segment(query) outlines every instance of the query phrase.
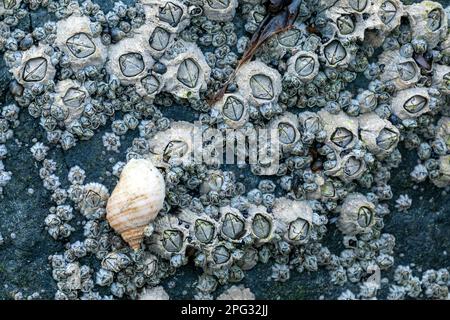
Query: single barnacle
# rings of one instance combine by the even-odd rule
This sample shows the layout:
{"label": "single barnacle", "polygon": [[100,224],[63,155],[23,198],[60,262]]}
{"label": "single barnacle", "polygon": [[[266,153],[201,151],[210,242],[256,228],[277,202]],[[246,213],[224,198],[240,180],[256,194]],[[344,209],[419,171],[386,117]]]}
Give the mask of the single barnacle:
{"label": "single barnacle", "polygon": [[427,89],[422,87],[421,88],[417,87],[403,90],[398,92],[392,99],[392,112],[402,120],[408,119],[415,118],[430,110],[429,103],[430,98]]}
{"label": "single barnacle", "polygon": [[159,132],[151,139],[148,142],[150,152],[149,157],[158,165],[162,163],[177,162],[187,163],[194,157],[194,125],[187,122],[179,121],[181,122],[173,122],[168,130]]}
{"label": "single barnacle", "polygon": [[321,58],[323,58],[326,64],[331,67],[344,66],[346,65],[351,57],[347,50],[340,41],[336,39],[332,39],[321,47]]}
{"label": "single barnacle", "polygon": [[397,128],[388,121],[380,118],[375,113],[368,113],[359,117],[360,134],[361,140],[372,153],[381,159],[390,154],[396,147],[400,137],[400,134]]}
{"label": "single barnacle", "polygon": [[414,59],[410,57],[406,58],[402,56],[399,50],[387,50],[380,54],[379,59],[379,63],[385,66],[384,67],[380,79],[381,81],[386,82],[391,81],[395,85],[397,89],[402,90],[414,86],[418,81],[420,77],[420,70],[416,63]]}
{"label": "single barnacle", "polygon": [[79,119],[84,111],[85,103],[89,102],[90,98],[88,93],[85,88],[75,81],[67,79],[58,82],[55,88],[54,105],[62,109],[65,115],[63,119],[58,119],[61,120],[69,127],[74,121]]}
{"label": "single barnacle", "polygon": [[297,76],[301,81],[307,82],[311,80],[318,74],[319,70],[319,63],[317,55],[313,53],[304,51],[299,51],[287,61],[288,67],[288,72],[289,72]]}
{"label": "single barnacle", "polygon": [[392,30],[399,25],[401,21],[401,17],[403,16],[403,4],[398,0],[378,0],[374,2],[373,11],[378,17],[383,24],[383,28],[388,32]]}
{"label": "single barnacle", "polygon": [[179,219],[173,216],[162,216],[156,218],[156,220],[152,223],[154,227],[154,231],[150,237],[146,242],[152,252],[164,258],[169,260],[174,257],[180,257],[182,265],[188,262],[185,256],[185,252],[187,245],[187,239],[189,232],[184,225],[179,224]]}
{"label": "single barnacle", "polygon": [[107,58],[107,49],[102,43],[99,36],[94,36],[91,30],[91,22],[87,16],[82,16],[78,13],[76,13],[66,19],[59,20],[56,27],[57,28],[55,44],[69,58],[70,65],[75,72],[88,66],[102,67]]}
{"label": "single barnacle", "polygon": [[80,204],[80,212],[84,215],[89,219],[95,217],[103,215],[105,211],[106,202],[109,196],[108,188],[99,183],[90,183],[85,185],[83,189],[83,197]]}
{"label": "single barnacle", "polygon": [[238,243],[246,236],[248,232],[245,219],[238,210],[227,206],[219,209],[221,215],[220,224],[220,233],[223,238],[229,241]]}
{"label": "single barnacle", "polygon": [[144,8],[146,18],[149,22],[159,26],[163,27],[171,32],[175,34],[182,31],[186,27],[188,26],[190,22],[188,9],[185,4],[180,1],[176,0],[167,1],[167,0],[160,1],[154,0],[142,0],[141,3]]}
{"label": "single barnacle", "polygon": [[272,241],[273,237],[274,237],[275,227],[273,216],[267,212],[266,208],[262,206],[253,206],[248,209],[248,214],[247,221],[248,229],[257,246],[261,245],[268,242]]}
{"label": "single barnacle", "polygon": [[54,78],[55,73],[55,69],[50,59],[52,49],[48,46],[38,45],[40,46],[34,46],[16,56],[16,61],[14,65],[9,71],[14,74],[17,81],[18,82],[25,87],[31,87],[36,84],[46,84]]}
{"label": "single barnacle", "polygon": [[406,7],[407,16],[411,26],[415,26],[411,29],[413,38],[424,38],[430,47],[430,48],[434,48],[439,42],[443,40],[447,34],[447,29],[448,23],[446,14],[441,4],[437,2],[429,1],[423,1],[423,2],[410,5]]}
{"label": "single barnacle", "polygon": [[338,227],[344,234],[349,235],[354,235],[368,232],[373,225],[374,225],[376,221],[375,216],[375,206],[372,202],[368,201],[366,197],[361,194],[357,193],[352,193],[346,197],[342,206],[340,210],[340,215],[338,221]]}
{"label": "single barnacle", "polygon": [[330,147],[339,152],[346,149],[352,148],[358,140],[358,119],[350,117],[343,112],[338,113],[337,115],[333,115],[325,111],[321,111],[318,112],[323,128],[327,134],[326,142]]}
{"label": "single barnacle", "polygon": [[203,7],[204,13],[209,20],[218,21],[229,21],[233,19],[235,15],[236,9],[238,5],[238,0],[205,0]]}
{"label": "single barnacle", "polygon": [[[166,79],[163,90],[172,94],[177,97],[186,99],[191,98],[198,98],[201,90],[202,91],[206,90],[206,83],[209,78],[211,69],[208,65],[202,52],[195,44],[186,42],[179,40],[172,45],[168,50],[170,53],[163,56],[160,62],[164,64],[167,68],[166,74],[165,72],[162,78]],[[176,53],[175,57],[171,55]]]}
{"label": "single barnacle", "polygon": [[301,201],[289,200],[285,198],[279,198],[275,200],[272,214],[278,218],[275,220],[276,226],[276,232],[283,236],[283,237],[287,242],[295,244],[303,244],[308,242],[312,233],[314,216],[313,210],[307,201]]}
{"label": "single barnacle", "polygon": [[258,61],[254,61],[246,64],[239,69],[236,75],[236,79],[235,80],[239,88],[238,92],[250,102],[259,105],[265,103],[277,101],[278,97],[281,92],[281,76],[277,71]]}
{"label": "single barnacle", "polygon": [[214,105],[214,110],[218,110],[221,114],[225,123],[230,127],[235,129],[241,127],[246,124],[249,118],[247,101],[240,95],[234,93],[232,94],[224,94],[222,98]]}
{"label": "single barnacle", "polygon": [[109,58],[106,65],[106,68],[109,73],[116,76],[123,84],[133,84],[137,83],[148,75],[147,71],[151,69],[154,63],[148,43],[148,41],[144,34],[136,34],[131,38],[127,38],[109,47]]}

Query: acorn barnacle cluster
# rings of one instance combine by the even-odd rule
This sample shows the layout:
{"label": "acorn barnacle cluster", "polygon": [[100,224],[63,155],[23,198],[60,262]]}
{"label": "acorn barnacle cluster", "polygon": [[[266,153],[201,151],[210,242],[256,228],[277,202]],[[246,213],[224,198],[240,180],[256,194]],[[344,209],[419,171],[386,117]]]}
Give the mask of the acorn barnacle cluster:
{"label": "acorn barnacle cluster", "polygon": [[[3,162],[9,155],[8,149],[20,124],[18,111],[27,112],[44,130],[33,139],[30,150],[44,188],[50,193],[49,212],[42,225],[53,239],[65,242],[64,252],[49,256],[58,299],[169,298],[160,283],[191,262],[200,273],[192,296],[196,299],[211,299],[219,284],[232,286],[218,298],[255,298],[249,290],[236,285],[259,263],[270,264],[272,281],[287,282],[291,274],[327,270],[332,285],[359,284],[360,292],[343,291],[340,299],[375,299],[386,282],[369,280],[394,266],[395,236],[384,232],[384,218],[391,210],[406,211],[414,201],[406,194],[396,195],[389,181],[402,161],[402,148],[415,151],[417,163],[409,172],[414,185],[428,181],[441,189],[450,186],[450,36],[448,32],[448,8],[430,0],[411,4],[398,0],[278,1],[238,0],[141,0],[129,5],[117,0],[106,13],[97,2],[0,0],[0,52],[12,79],[8,89],[16,103],[4,104],[0,116],[0,195],[14,177]],[[419,279],[406,267],[398,266],[388,292],[388,298],[419,297],[445,298],[448,283],[447,269],[429,270]],[[102,156],[98,163],[69,166],[58,161],[101,133]],[[38,8],[53,13],[56,21],[33,24],[34,28],[20,29],[19,21]],[[86,266],[84,257],[93,257],[99,263]],[[326,247],[329,238],[343,245]],[[395,208],[388,202],[397,199]]]}

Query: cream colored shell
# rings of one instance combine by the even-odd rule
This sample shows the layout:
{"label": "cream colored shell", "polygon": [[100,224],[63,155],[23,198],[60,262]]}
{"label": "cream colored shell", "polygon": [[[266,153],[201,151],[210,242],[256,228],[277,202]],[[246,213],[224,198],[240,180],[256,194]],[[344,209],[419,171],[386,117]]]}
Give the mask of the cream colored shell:
{"label": "cream colored shell", "polygon": [[121,235],[124,240],[134,249],[138,249],[144,236],[144,230],[147,225],[156,218],[158,212],[162,209],[165,196],[165,184],[163,176],[149,160],[143,159],[131,159],[125,166],[121,174],[120,179],[107,203],[107,219],[114,230]]}

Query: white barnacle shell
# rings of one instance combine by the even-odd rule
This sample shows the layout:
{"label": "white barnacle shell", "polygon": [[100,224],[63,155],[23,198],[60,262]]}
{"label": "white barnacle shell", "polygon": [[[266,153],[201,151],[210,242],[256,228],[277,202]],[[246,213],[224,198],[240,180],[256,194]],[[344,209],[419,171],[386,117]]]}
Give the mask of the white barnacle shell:
{"label": "white barnacle shell", "polygon": [[187,6],[183,2],[176,0],[140,0],[141,4],[143,5],[147,21],[158,25],[173,33],[177,33],[180,32],[190,24],[190,18]]}
{"label": "white barnacle shell", "polygon": [[211,70],[209,66],[206,62],[205,58],[202,52],[196,44],[181,40],[177,40],[168,50],[170,54],[166,53],[159,61],[167,66],[167,71],[164,75],[165,80],[166,79],[163,91],[170,93],[179,98],[187,99],[192,98],[199,98],[200,91],[206,90]]}
{"label": "white barnacle shell", "polygon": [[211,218],[205,214],[203,212],[199,214],[195,213],[188,209],[184,209],[177,215],[178,219],[189,226],[189,232],[190,240],[189,244],[199,249],[204,247],[213,245],[216,243],[218,230],[219,230],[219,225],[216,220]]}
{"label": "white barnacle shell", "polygon": [[298,129],[298,120],[296,115],[289,112],[284,112],[283,114],[271,120],[268,126],[269,130],[273,130],[276,131],[277,142],[281,147],[282,150],[287,150],[293,147],[300,139],[301,135]]}
{"label": "white barnacle shell", "polygon": [[174,43],[175,39],[175,34],[169,30],[165,27],[153,22],[147,22],[147,23],[138,28],[134,30],[134,34],[138,34],[146,39],[146,45],[150,51],[152,56],[156,59],[158,59],[163,56],[167,49]]}
{"label": "white barnacle shell", "polygon": [[436,178],[431,181],[438,187],[442,188],[447,187],[450,183],[450,155],[443,155],[445,156],[440,156],[438,161],[439,165],[439,176]]}
{"label": "white barnacle shell", "polygon": [[238,92],[252,104],[259,105],[266,103],[275,102],[277,101],[282,89],[281,77],[278,71],[259,61],[252,61],[242,66],[238,71],[236,75],[236,82],[239,88]]}
{"label": "white barnacle shell", "polygon": [[220,219],[220,236],[224,239],[233,243],[240,243],[245,237],[248,233],[246,221],[239,210],[236,209],[229,206],[219,208],[221,218]]}
{"label": "white barnacle shell", "polygon": [[173,216],[160,216],[153,223],[154,231],[146,243],[148,244],[150,251],[165,259],[169,259],[175,256],[181,257],[183,263],[187,263],[187,260],[185,256],[185,252],[188,244],[187,238],[189,234],[189,230],[183,225],[177,217]]}
{"label": "white barnacle shell", "polygon": [[220,113],[225,123],[231,128],[235,129],[239,128],[243,126],[247,123],[249,118],[248,109],[248,104],[246,99],[242,95],[235,93],[226,93],[214,106],[214,110]]}
{"label": "white barnacle shell", "polygon": [[229,288],[220,295],[218,296],[216,300],[255,300],[255,295],[251,292],[249,288],[246,288],[242,285],[238,286],[234,285]]}
{"label": "white barnacle shell", "polygon": [[333,175],[338,177],[345,182],[349,182],[353,180],[357,179],[363,175],[366,169],[366,164],[363,158],[359,157],[355,152],[351,151],[351,152],[341,157],[338,157],[338,163],[339,170]]}
{"label": "white barnacle shell", "polygon": [[154,220],[163,206],[165,195],[165,183],[162,175],[149,159],[131,159],[125,166],[122,171],[119,181],[107,203],[107,219],[112,228],[135,250],[139,249],[141,241],[144,237],[144,230],[149,223]]}
{"label": "white barnacle shell", "polygon": [[48,82],[53,80],[56,72],[50,58],[53,50],[50,46],[42,45],[34,46],[27,50],[22,52],[18,55],[19,59],[15,61],[14,66],[9,70],[13,74],[16,80],[25,87],[31,87],[36,84],[46,85]]}
{"label": "white barnacle shell", "polygon": [[332,114],[324,110],[320,110],[318,113],[323,127],[327,134],[326,141],[327,146],[328,145],[339,153],[344,150],[352,148],[358,140],[358,127],[359,129],[358,119],[353,117],[348,116],[345,112],[342,111],[337,114]]}
{"label": "white barnacle shell", "polygon": [[202,267],[205,272],[210,275],[214,274],[214,272],[221,270],[226,270],[230,268],[233,264],[237,258],[232,254],[235,249],[231,243],[226,241],[217,241],[214,246],[209,246],[203,250],[204,256]]}
{"label": "white barnacle shell", "polygon": [[82,198],[80,204],[80,212],[89,219],[99,217],[103,215],[105,211],[105,208],[109,195],[108,189],[103,185],[99,183],[87,183],[83,188],[83,193]]}
{"label": "white barnacle shell", "polygon": [[373,14],[377,16],[382,23],[384,32],[389,32],[396,28],[401,23],[401,18],[404,14],[404,10],[402,2],[399,0],[375,0],[373,3],[372,10]]}
{"label": "white barnacle shell", "polygon": [[333,38],[321,46],[320,51],[320,59],[323,60],[326,65],[332,67],[345,67],[349,62],[352,56],[341,40]]}
{"label": "white barnacle shell", "polygon": [[379,63],[384,65],[383,73],[381,74],[380,79],[381,81],[386,82],[391,81],[395,85],[397,89],[402,90],[414,86],[420,78],[420,70],[413,58],[406,58],[402,56],[398,50],[388,50],[381,53],[379,57]]}
{"label": "white barnacle shell", "polygon": [[204,0],[203,3],[203,9],[204,13],[209,20],[220,21],[230,21],[234,18],[237,6],[238,6],[238,0]]}
{"label": "white barnacle shell", "polygon": [[170,300],[169,296],[162,286],[158,286],[156,287],[148,288],[144,288],[138,296],[138,300]]}
{"label": "white barnacle shell", "polygon": [[102,67],[107,57],[107,49],[102,43],[99,36],[95,36],[91,30],[91,23],[88,17],[76,13],[69,17],[58,21],[56,29],[57,29],[55,44],[64,54],[70,58],[70,62],[71,68],[75,71],[79,70],[87,66],[91,66]]}
{"label": "white barnacle shell", "polygon": [[397,146],[400,136],[398,129],[389,121],[381,118],[374,113],[367,113],[359,117],[360,135],[361,139],[364,143],[368,150],[381,159],[390,154]]}
{"label": "white barnacle shell", "polygon": [[340,213],[337,224],[339,229],[346,235],[355,235],[368,232],[375,223],[375,205],[371,202],[363,195],[359,193],[352,193],[346,197],[340,209]]}
{"label": "white barnacle shell", "polygon": [[392,112],[398,117],[402,120],[408,119],[415,118],[429,111],[430,111],[429,104],[429,99],[430,99],[427,88],[421,87],[416,87],[414,88],[406,89],[398,92],[392,99]]}
{"label": "white barnacle shell", "polygon": [[313,210],[307,201],[303,201],[291,200],[283,197],[275,200],[274,206],[272,210],[272,214],[276,219],[276,227],[277,231],[287,242],[295,244],[304,244],[309,240],[313,226]]}
{"label": "white barnacle shell", "polygon": [[158,132],[155,136],[151,138],[148,142],[150,152],[149,156],[156,165],[163,163],[189,163],[194,156],[194,142],[195,126],[191,123],[183,121],[179,121],[177,122],[173,122],[167,130]]}
{"label": "white barnacle shell", "polygon": [[317,55],[313,52],[303,51],[299,51],[289,59],[287,63],[288,67],[287,71],[292,74],[297,76],[301,81],[306,82],[311,81],[318,74],[320,65],[318,59]]}
{"label": "white barnacle shell", "polygon": [[435,64],[433,64],[433,68],[432,85],[438,89],[440,90],[440,92],[447,95],[450,94],[450,67],[445,65]]}
{"label": "white barnacle shell", "polygon": [[421,38],[427,41],[430,48],[434,48],[441,41],[446,37],[448,24],[446,14],[442,6],[439,2],[429,1],[421,1],[423,2],[412,4],[406,7],[406,12],[410,22],[412,34],[414,38]]}
{"label": "white barnacle shell", "polygon": [[55,95],[54,104],[60,108],[64,111],[64,123],[68,126],[74,121],[79,119],[83,113],[85,104],[89,102],[90,98],[89,94],[85,88],[81,84],[76,81],[69,79],[59,81],[55,87]]}
{"label": "white barnacle shell", "polygon": [[255,245],[258,246],[272,241],[275,235],[275,223],[272,214],[268,213],[266,208],[262,206],[256,206],[252,205],[248,210],[247,223],[247,228],[249,231],[251,236],[254,240]]}
{"label": "white barnacle shell", "polygon": [[138,83],[147,76],[149,75],[148,70],[150,70],[155,62],[151,54],[149,47],[148,40],[144,34],[136,34],[132,37],[123,39],[117,43],[110,46],[108,54],[109,58],[106,64],[106,69],[108,73],[115,76],[124,84],[129,85]]}

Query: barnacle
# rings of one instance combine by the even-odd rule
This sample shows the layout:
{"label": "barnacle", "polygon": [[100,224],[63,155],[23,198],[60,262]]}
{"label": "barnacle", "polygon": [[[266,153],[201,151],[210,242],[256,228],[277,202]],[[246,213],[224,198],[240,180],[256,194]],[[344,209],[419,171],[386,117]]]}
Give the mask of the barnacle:
{"label": "barnacle", "polygon": [[[408,171],[414,192],[425,192],[428,185],[441,189],[450,185],[450,107],[450,37],[448,33],[448,8],[429,0],[407,5],[399,0],[266,0],[141,0],[137,2],[115,2],[107,13],[103,2],[0,0],[0,55],[12,76],[0,113],[0,195],[13,222],[25,210],[10,209],[10,191],[22,186],[23,178],[14,183],[17,161],[9,158],[21,153],[24,121],[27,130],[33,130],[33,117],[44,132],[32,136],[21,159],[32,159],[45,192],[36,192],[32,178],[24,195],[40,197],[48,193],[48,211],[41,221],[52,239],[66,242],[60,253],[48,257],[55,285],[54,299],[170,299],[160,283],[167,278],[183,276],[178,270],[190,262],[200,273],[193,292],[180,293],[196,299],[213,299],[219,285],[240,283],[245,277],[252,288],[254,268],[260,262],[268,265],[272,281],[287,282],[294,272],[328,271],[332,285],[345,286],[339,299],[374,298],[448,298],[448,269],[426,270],[420,278],[412,274],[415,270],[401,266],[384,276],[395,280],[388,290],[381,290],[380,271],[388,271],[396,262],[395,237],[382,231],[390,210],[388,200],[395,199],[394,214],[411,209],[420,201],[405,192],[411,183],[405,182],[401,195],[389,181],[417,156],[416,166]],[[253,294],[242,286],[232,286],[217,299],[254,298]],[[0,234],[0,246],[14,246],[21,242]],[[9,79],[0,69],[0,83],[4,88]],[[5,288],[18,287],[9,283],[7,274]],[[360,292],[346,290],[349,283]],[[342,245],[326,246],[337,239]],[[441,231],[437,219],[433,230]],[[41,21],[50,14],[52,21]],[[168,280],[167,289],[176,283]]]}

